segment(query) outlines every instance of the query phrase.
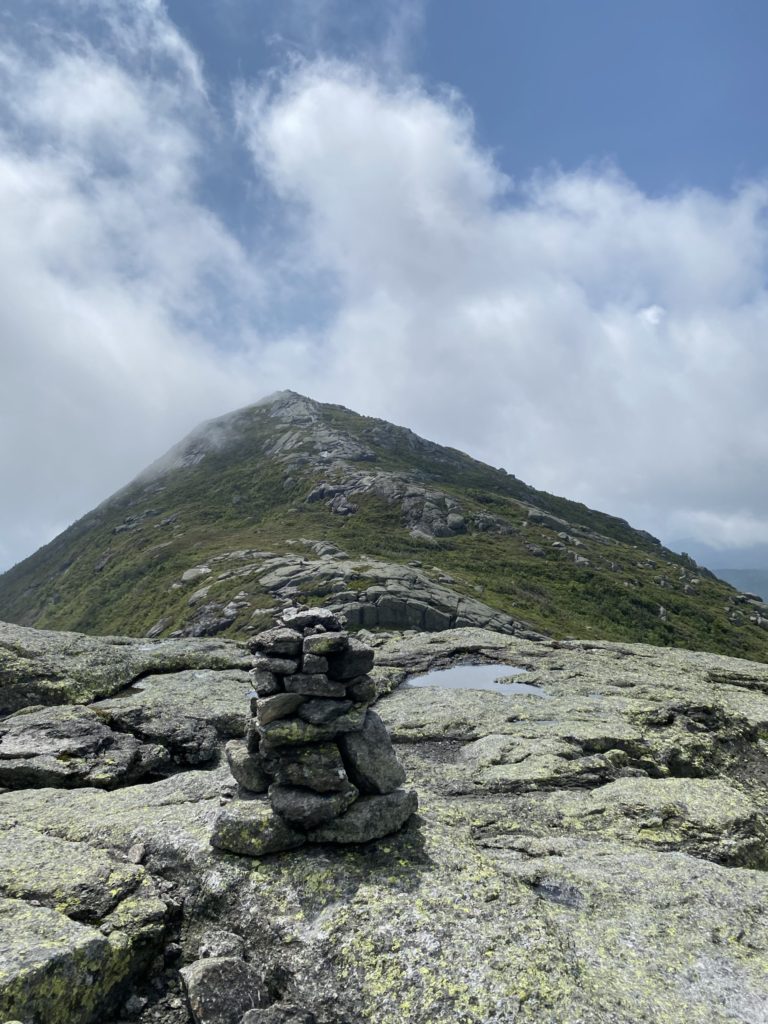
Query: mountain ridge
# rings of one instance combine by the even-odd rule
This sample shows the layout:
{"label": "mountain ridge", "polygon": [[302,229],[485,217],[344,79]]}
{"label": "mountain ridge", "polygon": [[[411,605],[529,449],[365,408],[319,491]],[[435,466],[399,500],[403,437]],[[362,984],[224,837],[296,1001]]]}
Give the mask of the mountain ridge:
{"label": "mountain ridge", "polygon": [[768,607],[746,601],[727,584],[621,519],[530,487],[512,475],[393,424],[283,390],[241,409],[202,423],[131,481],[43,548],[0,577],[0,618],[45,628],[155,636],[223,635],[244,637],[269,622],[284,604],[298,600],[320,601],[346,613],[351,627],[439,629],[464,625],[565,636],[581,635],[691,647],[768,660]]}

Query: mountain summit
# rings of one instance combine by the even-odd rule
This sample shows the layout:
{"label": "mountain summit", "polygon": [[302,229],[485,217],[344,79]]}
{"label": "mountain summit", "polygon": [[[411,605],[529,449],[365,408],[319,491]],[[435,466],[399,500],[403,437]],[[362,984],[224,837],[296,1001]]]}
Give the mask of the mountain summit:
{"label": "mountain summit", "polygon": [[768,610],[623,520],[529,487],[512,475],[415,435],[412,431],[284,390],[250,406],[201,425],[127,486],[0,578],[0,619],[45,628],[155,636],[248,635],[269,624],[286,603],[312,601],[345,613],[349,627],[439,630],[453,626],[486,626],[501,632],[584,636],[682,646],[768,661]]}

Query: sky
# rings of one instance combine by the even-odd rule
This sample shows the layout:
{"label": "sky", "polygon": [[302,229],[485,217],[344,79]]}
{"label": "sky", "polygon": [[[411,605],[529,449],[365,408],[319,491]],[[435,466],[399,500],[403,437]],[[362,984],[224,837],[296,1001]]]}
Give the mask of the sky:
{"label": "sky", "polygon": [[768,134],[766,130],[768,7],[762,0],[131,0],[0,0],[0,571],[28,555],[129,480],[200,422],[287,388],[395,422],[506,469],[529,483],[617,515],[712,563],[768,567],[768,428]]}

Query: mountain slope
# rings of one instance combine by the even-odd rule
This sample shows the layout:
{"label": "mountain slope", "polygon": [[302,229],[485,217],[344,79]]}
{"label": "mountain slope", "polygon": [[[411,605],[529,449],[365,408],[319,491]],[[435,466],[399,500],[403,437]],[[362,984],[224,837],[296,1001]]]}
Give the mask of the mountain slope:
{"label": "mountain slope", "polygon": [[291,600],[312,600],[342,608],[353,626],[439,629],[454,625],[483,625],[509,632],[530,628],[557,636],[576,635],[684,646],[768,660],[768,608],[745,598],[685,557],[668,552],[654,538],[619,519],[529,487],[513,476],[385,422],[282,391],[253,406],[202,425],[141,476],[0,579],[0,619],[47,628],[139,635],[244,635],[270,621],[276,608]]}

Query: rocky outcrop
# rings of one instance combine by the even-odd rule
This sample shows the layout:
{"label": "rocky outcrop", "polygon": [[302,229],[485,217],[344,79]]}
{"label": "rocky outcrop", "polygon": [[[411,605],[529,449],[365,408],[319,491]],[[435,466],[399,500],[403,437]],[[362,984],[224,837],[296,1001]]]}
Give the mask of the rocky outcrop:
{"label": "rocky outcrop", "polygon": [[130,865],[87,844],[57,839],[6,817],[0,823],[0,1016],[5,1020],[44,1021],[48,1024],[70,1024],[74,1021],[97,1021],[119,999],[162,949],[168,906],[143,868]]}
{"label": "rocky outcrop", "polygon": [[[386,727],[421,805],[401,830],[369,843],[305,842],[307,833],[275,816],[265,792],[230,800],[237,749],[249,753],[245,739],[229,740],[228,759],[178,765],[170,778],[105,788],[33,788],[0,792],[0,1019],[76,1024],[201,1024],[207,1014],[228,1024],[455,1024],[542,1024],[636,1024],[643,1020],[673,1024],[751,1024],[768,1019],[766,825],[768,818],[768,666],[718,656],[619,643],[534,641],[475,628],[414,635],[362,634],[374,653],[375,711]],[[257,784],[301,787],[314,779],[318,794],[343,792],[344,781],[358,788],[368,768],[331,740],[281,758],[280,773]],[[211,830],[236,804],[258,824],[264,817],[297,837],[297,847],[257,860],[210,846]],[[539,694],[408,687],[409,677],[467,660],[526,669],[514,679],[536,685]],[[335,656],[333,631],[313,635],[306,654],[301,627],[301,658],[312,656],[314,671],[283,674],[282,679],[323,674],[321,661]],[[328,725],[299,718],[297,708],[352,698],[294,691],[266,694],[306,698],[290,715],[314,730]],[[266,660],[297,661],[296,637],[273,634]],[[337,827],[355,810],[358,838],[371,821],[364,797],[326,827]],[[215,683],[208,673],[198,677],[201,702]],[[244,697],[232,688],[232,712],[242,711]],[[254,833],[232,827],[233,842]],[[125,701],[153,700],[139,689]]]}
{"label": "rocky outcrop", "polygon": [[[401,790],[406,776],[394,753],[387,731],[376,713],[368,708],[376,689],[367,674],[373,666],[374,651],[342,630],[340,621],[325,608],[285,611],[281,625],[257,635],[250,644],[255,653],[251,705],[253,717],[248,725],[245,744],[228,747],[228,763],[246,800],[230,803],[215,822],[211,842],[216,848],[255,857],[297,848],[306,842],[364,843],[399,830],[417,809],[416,792]],[[267,788],[269,803],[254,803],[253,796]]]}
{"label": "rocky outcrop", "polygon": [[46,708],[32,706],[0,722],[0,787],[15,789],[49,786],[54,787],[95,786],[108,788],[132,782],[160,771],[170,759],[163,744],[142,743],[136,737],[111,730],[96,712],[90,708],[65,706]]}
{"label": "rocky outcrop", "polygon": [[121,637],[92,637],[76,633],[37,630],[0,621],[0,716],[34,704],[50,705],[87,702],[102,697],[110,696],[146,675],[192,669],[211,669],[250,668],[250,659],[245,648],[231,641],[186,640],[182,643]]}
{"label": "rocky outcrop", "polygon": [[144,742],[162,745],[176,764],[196,765],[208,762],[217,756],[224,742],[229,739],[242,736],[244,717],[243,705],[251,684],[248,672],[240,669],[214,671],[208,669],[145,675],[139,683],[113,698],[96,702],[91,707],[112,729],[131,734]]}
{"label": "rocky outcrop", "polygon": [[[254,611],[253,622],[267,623],[284,605],[300,599],[307,592],[322,595],[326,608],[343,619],[349,628],[386,629],[429,631],[467,627],[487,628],[506,633],[534,633],[529,624],[509,616],[456,588],[457,581],[443,573],[439,568],[427,569],[418,564],[403,565],[366,557],[352,559],[335,545],[325,542],[303,541],[316,558],[295,554],[281,555],[260,551],[239,551],[217,556],[209,561],[216,571],[216,582],[225,582],[230,587],[253,581],[270,594],[275,603],[273,608]],[[231,623],[238,612],[233,603],[225,608],[219,603],[212,614],[209,602],[202,609],[196,607],[187,624],[173,636],[198,635],[207,628],[203,622],[214,622],[213,634]]]}

